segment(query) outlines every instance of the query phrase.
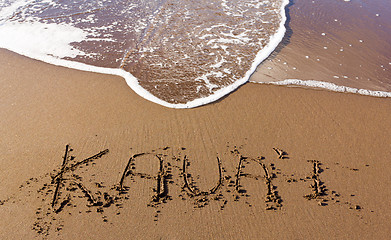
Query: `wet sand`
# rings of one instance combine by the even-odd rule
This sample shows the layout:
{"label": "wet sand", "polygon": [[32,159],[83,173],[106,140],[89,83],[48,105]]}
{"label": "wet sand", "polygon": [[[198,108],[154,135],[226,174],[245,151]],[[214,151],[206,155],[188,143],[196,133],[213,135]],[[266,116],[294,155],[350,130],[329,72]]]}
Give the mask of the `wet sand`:
{"label": "wet sand", "polygon": [[75,238],[114,239],[130,238],[135,239],[239,239],[331,239],[385,239],[391,234],[389,201],[391,197],[390,170],[391,100],[387,99],[306,89],[263,85],[250,83],[218,102],[199,108],[184,110],[169,109],[150,102],[133,93],[120,77],[84,72],[53,66],[0,50],[0,112],[0,142],[0,239],[34,238],[65,239]]}

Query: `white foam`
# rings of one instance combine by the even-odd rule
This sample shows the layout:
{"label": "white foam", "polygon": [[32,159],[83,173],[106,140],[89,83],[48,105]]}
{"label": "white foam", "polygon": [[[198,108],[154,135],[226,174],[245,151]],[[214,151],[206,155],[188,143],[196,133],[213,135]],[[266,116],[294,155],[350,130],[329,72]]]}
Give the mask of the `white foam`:
{"label": "white foam", "polygon": [[[285,34],[285,24],[286,20],[285,7],[289,2],[289,0],[283,0],[280,11],[280,15],[281,19],[279,28],[275,34],[269,39],[269,43],[258,53],[252,63],[251,67],[246,73],[244,77],[227,86],[216,91],[212,94],[206,97],[193,100],[184,104],[175,104],[164,101],[156,97],[142,87],[137,79],[131,74],[121,69],[98,67],[76,62],[60,59],[62,57],[72,57],[85,54],[71,47],[71,42],[79,42],[86,38],[87,33],[82,30],[72,26],[67,26],[59,24],[46,24],[44,28],[40,23],[24,23],[20,25],[12,25],[14,27],[27,30],[21,34],[11,29],[10,24],[17,24],[15,23],[5,23],[0,26],[0,47],[5,48],[20,54],[55,65],[81,70],[116,75],[123,77],[131,88],[138,94],[148,100],[166,107],[173,108],[193,108],[213,102],[230,93],[248,81],[250,77],[255,71],[258,65],[270,55],[282,40]],[[48,56],[49,51],[44,50],[48,47],[59,48],[57,49],[52,49]],[[45,45],[39,45],[42,38],[45,38]],[[31,24],[32,29],[27,29],[27,24]],[[53,40],[48,41],[47,37],[53,37]],[[16,5],[20,7],[25,0]],[[17,36],[18,41],[12,42]],[[28,41],[31,41],[35,44],[29,44]],[[65,39],[60,40],[61,36]]]}
{"label": "white foam", "polygon": [[85,53],[72,47],[69,43],[76,42],[80,42],[86,39],[88,33],[78,28],[65,24],[46,24],[38,22],[26,22],[22,23],[18,22],[7,22],[0,26],[0,47],[5,48],[23,55],[35,58],[38,56],[51,55],[59,58],[70,57],[75,57],[79,55],[85,55]]}
{"label": "white foam", "polygon": [[13,2],[11,5],[10,5],[1,9],[0,16],[0,26],[6,21],[14,15],[16,10],[21,7],[26,6],[28,2],[28,0],[21,0]]}
{"label": "white foam", "polygon": [[329,90],[337,92],[350,93],[358,94],[363,95],[379,97],[391,97],[391,92],[382,91],[378,91],[363,89],[354,88],[345,86],[337,85],[333,83],[326,82],[313,80],[309,80],[289,79],[285,79],[287,80],[273,82],[261,83],[263,84],[284,85],[290,85],[303,86],[315,88],[320,88]]}

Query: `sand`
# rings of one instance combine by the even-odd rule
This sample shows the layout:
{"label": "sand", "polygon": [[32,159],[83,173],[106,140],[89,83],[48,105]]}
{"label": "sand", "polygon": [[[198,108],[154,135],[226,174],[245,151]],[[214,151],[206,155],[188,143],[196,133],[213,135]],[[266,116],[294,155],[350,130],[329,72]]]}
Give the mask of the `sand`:
{"label": "sand", "polygon": [[387,99],[316,90],[249,83],[218,102],[194,109],[182,110],[169,109],[150,102],[133,93],[120,77],[78,71],[49,65],[1,49],[0,54],[0,127],[0,239],[72,239],[310,239],[386,239],[391,233],[389,200],[391,196],[390,182],[391,136],[391,100]]}

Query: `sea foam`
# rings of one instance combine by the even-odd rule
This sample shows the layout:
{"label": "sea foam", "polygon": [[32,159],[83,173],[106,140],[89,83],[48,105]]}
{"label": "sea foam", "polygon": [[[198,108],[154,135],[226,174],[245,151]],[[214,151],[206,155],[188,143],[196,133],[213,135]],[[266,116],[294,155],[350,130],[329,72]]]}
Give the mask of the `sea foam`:
{"label": "sea foam", "polygon": [[281,85],[285,85],[285,86],[289,85],[302,86],[314,88],[326,89],[331,91],[345,93],[351,93],[370,96],[379,97],[391,97],[391,92],[362,89],[338,85],[332,83],[320,81],[312,80],[287,79],[286,80],[280,81],[269,82],[265,84]]}
{"label": "sea foam", "polygon": [[[75,57],[79,55],[84,55],[85,53],[71,46],[70,43],[75,42],[80,42],[84,40],[88,34],[81,29],[65,24],[47,24],[38,22],[24,23],[12,22],[10,23],[5,23],[0,26],[0,47],[6,48],[10,50],[29,57],[36,58],[40,56],[52,56],[58,58],[71,57]],[[46,60],[50,63],[50,59]]]}

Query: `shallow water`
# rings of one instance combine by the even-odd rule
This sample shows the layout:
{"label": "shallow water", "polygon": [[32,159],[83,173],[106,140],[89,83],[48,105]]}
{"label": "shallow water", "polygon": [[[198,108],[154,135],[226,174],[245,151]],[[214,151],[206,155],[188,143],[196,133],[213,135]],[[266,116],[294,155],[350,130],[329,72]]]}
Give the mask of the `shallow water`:
{"label": "shallow water", "polygon": [[391,2],[387,0],[352,0],[347,2],[342,0],[295,0],[289,8],[289,22],[287,34],[275,53],[259,66],[257,71],[250,81],[257,82],[276,82],[288,79],[313,80],[326,82],[349,87],[391,92]]}
{"label": "shallow water", "polygon": [[[254,61],[261,61],[260,57],[266,58],[269,53],[278,44],[279,40],[274,40],[272,49],[266,49],[266,54],[260,54],[269,43],[271,38],[279,31],[282,39],[281,26],[285,19],[282,0],[235,0],[205,1],[177,0],[123,1],[115,0],[109,1],[35,0],[6,1],[0,9],[0,18],[2,22],[3,42],[2,46],[34,58],[51,56],[57,58],[74,61],[104,68],[120,68],[130,73],[137,79],[140,86],[156,97],[170,103],[186,103],[193,100],[210,96],[223,88],[233,85],[238,86],[238,82],[244,83],[255,69]],[[35,44],[30,44],[31,40],[23,41],[23,39],[34,39]],[[16,44],[13,39],[19,39],[20,43]],[[8,42],[4,43],[6,36],[8,32]],[[41,49],[52,49],[45,52]],[[61,39],[68,39],[61,43]],[[232,88],[224,92],[229,93]]]}

